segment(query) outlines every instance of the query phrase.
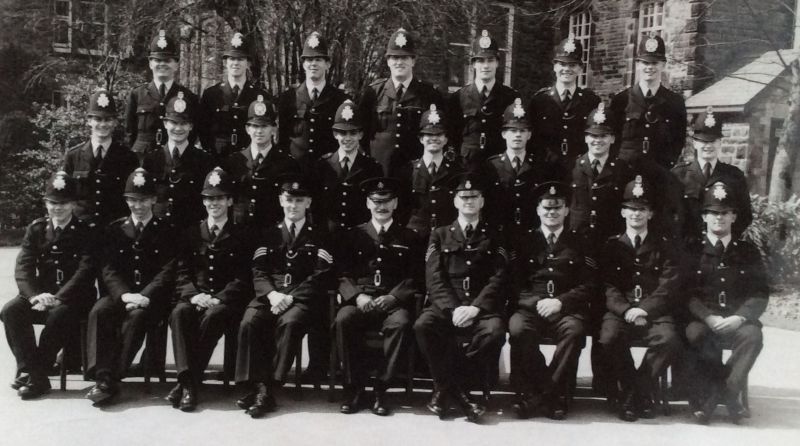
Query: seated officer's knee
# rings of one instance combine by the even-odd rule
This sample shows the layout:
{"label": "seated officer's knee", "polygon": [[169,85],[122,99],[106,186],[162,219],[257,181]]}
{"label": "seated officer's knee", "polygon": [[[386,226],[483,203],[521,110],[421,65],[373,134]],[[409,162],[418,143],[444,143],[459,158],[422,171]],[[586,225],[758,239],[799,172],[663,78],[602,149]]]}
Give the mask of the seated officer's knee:
{"label": "seated officer's knee", "polygon": [[335,326],[340,327],[349,327],[353,322],[357,316],[358,310],[356,306],[349,305],[343,307],[339,309],[336,315],[334,322]]}
{"label": "seated officer's knee", "polygon": [[436,331],[436,317],[432,311],[423,311],[414,323],[413,328],[416,333],[420,334],[424,334],[432,331]]}
{"label": "seated officer's knee", "polygon": [[760,327],[754,324],[745,323],[734,334],[736,344],[742,345],[763,346],[763,333]]}
{"label": "seated officer's knee", "polygon": [[586,333],[586,329],[583,321],[575,317],[569,316],[564,316],[561,321],[560,335],[564,338],[575,339],[579,339],[585,337]]}
{"label": "seated officer's knee", "polygon": [[699,346],[707,336],[711,334],[711,330],[705,323],[697,321],[689,322],[685,330],[685,333],[687,341],[690,346],[695,347]]}
{"label": "seated officer's knee", "polygon": [[5,304],[0,312],[0,320],[7,322],[11,321],[19,317],[31,309],[31,305],[28,300],[20,296],[16,297]]}

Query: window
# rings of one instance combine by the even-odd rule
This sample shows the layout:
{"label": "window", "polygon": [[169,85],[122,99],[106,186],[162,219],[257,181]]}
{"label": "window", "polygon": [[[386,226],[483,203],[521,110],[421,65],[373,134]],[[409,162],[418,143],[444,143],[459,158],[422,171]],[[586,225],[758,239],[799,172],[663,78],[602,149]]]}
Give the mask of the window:
{"label": "window", "polygon": [[645,2],[640,6],[639,13],[639,31],[637,45],[644,39],[650,36],[651,32],[659,36],[666,40],[664,25],[664,1],[656,1],[654,2]]}
{"label": "window", "polygon": [[86,54],[91,55],[100,55],[105,52],[107,39],[107,8],[104,0],[54,0],[54,23],[53,48],[55,52]]}
{"label": "window", "polygon": [[590,68],[589,61],[591,37],[592,20],[589,12],[576,13],[569,17],[569,32],[574,35],[575,40],[579,41],[583,47],[583,51],[581,58],[583,65],[583,72],[578,79],[578,86],[583,88],[587,87],[590,75]]}
{"label": "window", "polygon": [[469,58],[472,42],[484,29],[488,30],[491,36],[499,42],[500,57],[497,78],[505,84],[510,86],[513,48],[514,13],[515,9],[513,5],[505,3],[492,3],[487,6],[487,11],[481,11],[480,16],[470,24],[469,29],[464,31],[464,38],[448,43],[447,60],[449,77],[448,88],[451,93],[474,79]]}

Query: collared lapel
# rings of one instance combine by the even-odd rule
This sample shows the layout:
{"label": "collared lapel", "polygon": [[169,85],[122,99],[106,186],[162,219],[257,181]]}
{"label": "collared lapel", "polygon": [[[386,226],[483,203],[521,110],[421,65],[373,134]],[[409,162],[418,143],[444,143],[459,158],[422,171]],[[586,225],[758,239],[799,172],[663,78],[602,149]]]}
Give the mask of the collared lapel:
{"label": "collared lapel", "polygon": [[638,83],[629,89],[629,100],[638,106],[642,109],[647,109],[646,101],[644,95]]}
{"label": "collared lapel", "polygon": [[[596,180],[599,181],[611,176],[613,175],[613,170],[616,166],[616,162],[609,156],[606,161],[599,174]],[[591,173],[591,167],[589,164],[589,170]]]}
{"label": "collared lapel", "polygon": [[91,143],[91,139],[81,146],[78,150],[78,156],[77,165],[82,165],[91,166],[93,159],[94,155]]}
{"label": "collared lapel", "polygon": [[[235,99],[233,95],[233,91],[227,79],[222,82],[221,89],[223,96],[223,101],[225,105],[231,106]],[[242,92],[240,90],[240,95]]]}
{"label": "collared lapel", "polygon": [[543,264],[547,256],[547,251],[548,245],[545,237],[541,227],[537,227],[534,231],[533,250],[532,252],[535,253],[537,260],[539,264]]}
{"label": "collared lapel", "polygon": [[[533,169],[533,162],[534,162],[532,153],[529,150],[525,157],[521,161],[521,165],[519,173],[517,176],[518,178],[523,176],[526,172]],[[513,167],[512,170],[513,172]]]}
{"label": "collared lapel", "polygon": [[701,185],[700,190],[701,192],[704,186],[708,186],[712,181],[714,177],[714,174],[717,170],[715,165],[715,170],[711,172],[709,179],[706,179],[698,160],[694,159],[689,167],[689,173],[692,179],[696,181],[696,185],[697,184]]}
{"label": "collared lapel", "polygon": [[206,218],[200,222],[198,227],[201,240],[205,242],[209,242],[209,243],[213,241],[213,237],[211,234],[208,224],[208,219]]}
{"label": "collared lapel", "polygon": [[453,163],[445,158],[444,157],[439,165],[435,174],[431,180],[435,183],[439,182],[442,180],[449,177],[452,169]]}
{"label": "collared lapel", "polygon": [[229,219],[222,228],[215,239],[211,236],[209,231],[207,221],[202,222],[205,227],[205,231],[209,233],[209,240],[218,243],[230,237],[231,235],[230,230],[230,226],[234,223]]}
{"label": "collared lapel", "polygon": [[177,95],[178,90],[178,86],[177,82],[173,80],[173,82],[170,88],[166,93],[164,100],[165,105],[172,97]]}
{"label": "collared lapel", "polygon": [[503,171],[505,171],[507,177],[513,178],[515,175],[515,173],[512,165],[511,158],[509,158],[505,152],[500,156],[501,167]]}
{"label": "collared lapel", "polygon": [[327,82],[325,86],[319,94],[315,106],[320,106],[328,102],[334,98],[335,92],[336,87]]}
{"label": "collared lapel", "polygon": [[385,81],[385,85],[383,90],[383,94],[387,97],[393,100],[397,100],[396,94],[396,90],[394,86],[394,82],[390,77]]}
{"label": "collared lapel", "polygon": [[252,154],[250,151],[248,154],[249,161],[254,168],[256,172],[260,172],[265,170],[269,168],[273,163],[274,165],[274,160],[278,153],[278,149],[274,144],[262,161],[260,165],[255,165],[255,160],[252,156]]}
{"label": "collared lapel", "polygon": [[295,93],[296,100],[296,104],[298,104],[298,112],[301,108],[301,104],[304,109],[306,105],[311,105],[312,102],[305,82],[302,82],[296,89],[296,95]]}
{"label": "collared lapel", "polygon": [[[371,220],[363,224],[366,226],[366,232],[370,237],[373,241],[376,244],[380,242],[379,238],[378,233]],[[392,224],[394,225],[396,222]]]}
{"label": "collared lapel", "polygon": [[463,244],[466,240],[465,236],[460,226],[458,219],[457,219],[451,224],[450,229],[451,235],[454,241]]}
{"label": "collared lapel", "polygon": [[627,232],[625,232],[619,237],[619,241],[631,251],[635,254],[633,240],[632,240],[628,237]]}
{"label": "collared lapel", "polygon": [[642,244],[637,252],[637,255],[642,255],[647,253],[655,249],[657,244],[656,236],[651,230],[647,236],[642,243]]}
{"label": "collared lapel", "polygon": [[280,229],[282,242],[283,246],[287,247],[291,247],[292,245],[289,234],[289,230],[284,221],[282,221],[282,222],[278,224],[278,228]]}
{"label": "collared lapel", "polygon": [[326,160],[332,170],[335,172],[337,178],[341,178],[342,170],[338,154],[338,150],[333,152],[331,156]]}
{"label": "collared lapel", "polygon": [[[135,226],[131,217],[130,214],[122,225],[121,228],[124,234],[127,238],[135,240],[136,239]],[[147,226],[149,227],[153,222],[151,218],[151,222]]]}
{"label": "collared lapel", "polygon": [[404,94],[400,101],[402,103],[406,103],[411,101],[416,98],[420,88],[421,83],[417,78],[413,78]]}
{"label": "collared lapel", "polygon": [[707,236],[703,238],[703,250],[702,254],[710,256],[717,257],[717,253],[715,248]]}
{"label": "collared lapel", "polygon": [[[147,91],[148,95],[149,95],[158,102],[161,103],[162,101],[157,87],[156,86],[155,81],[151,81],[148,86]],[[162,103],[166,103],[166,97],[165,97]],[[164,95],[168,97],[168,92]],[[175,85],[174,81],[173,83],[173,87]]]}
{"label": "collared lapel", "polygon": [[[363,169],[366,161],[364,153],[357,152],[355,158],[352,165],[349,170],[346,180],[357,176]],[[339,163],[339,168],[341,171],[341,166]],[[338,158],[338,153],[336,155]]]}

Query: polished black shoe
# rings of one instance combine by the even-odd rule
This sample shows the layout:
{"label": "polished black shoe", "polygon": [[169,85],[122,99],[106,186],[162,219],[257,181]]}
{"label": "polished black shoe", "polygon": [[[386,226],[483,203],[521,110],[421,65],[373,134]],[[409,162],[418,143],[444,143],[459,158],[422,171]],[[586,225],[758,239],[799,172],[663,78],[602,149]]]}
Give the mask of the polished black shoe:
{"label": "polished black shoe", "polygon": [[118,385],[112,378],[100,378],[95,385],[86,396],[89,399],[96,405],[101,405],[110,402],[113,397],[118,394],[119,390]]}
{"label": "polished black shoe", "polygon": [[340,412],[344,414],[354,414],[361,410],[363,406],[364,393],[363,388],[357,388],[349,387],[345,389],[345,398],[340,407]]}
{"label": "polished black shoe", "polygon": [[179,409],[184,412],[191,412],[195,410],[197,405],[197,397],[195,388],[191,385],[183,386],[182,396],[180,400]]}
{"label": "polished black shoe", "polygon": [[541,405],[541,396],[536,394],[520,393],[522,394],[517,394],[517,401],[512,404],[512,409],[518,419],[527,419],[533,416],[535,416]]}
{"label": "polished black shoe", "polygon": [[51,389],[50,381],[46,378],[37,379],[32,376],[29,381],[19,388],[17,394],[24,400],[34,399],[48,393]]}
{"label": "polished black shoe", "polygon": [[692,411],[692,418],[697,424],[702,425],[708,425],[710,422],[710,417],[702,407],[698,407]]}
{"label": "polished black shoe", "polygon": [[259,418],[266,414],[275,410],[276,404],[274,399],[267,385],[263,383],[256,384],[256,393],[253,404],[248,409],[246,413],[253,418]]}
{"label": "polished black shoe", "polygon": [[630,422],[634,422],[638,420],[638,412],[635,406],[635,396],[633,392],[626,393],[626,395],[620,408],[619,418],[624,421]]}
{"label": "polished black shoe", "polygon": [[654,403],[653,399],[649,396],[644,396],[639,399],[638,407],[639,411],[639,417],[645,419],[651,419],[655,418]]}
{"label": "polished black shoe", "polygon": [[173,408],[179,408],[181,400],[183,393],[183,386],[179,383],[174,387],[172,388],[168,394],[164,399],[171,404]]}
{"label": "polished black shoe", "polygon": [[253,391],[236,400],[236,404],[240,409],[247,410],[254,404],[255,399],[256,395],[256,391]]}
{"label": "polished black shoe", "polygon": [[735,424],[739,424],[745,416],[746,412],[747,412],[740,402],[739,398],[738,393],[733,393],[726,390],[724,397],[724,403],[726,406],[730,421]]}
{"label": "polished black shoe", "polygon": [[10,387],[14,390],[19,390],[22,386],[27,385],[30,379],[30,377],[28,374],[24,374],[17,377],[10,383]]}
{"label": "polished black shoe", "polygon": [[565,420],[567,413],[567,406],[565,400],[565,398],[559,395],[552,395],[547,398],[547,417],[553,420]]}
{"label": "polished black shoe", "polygon": [[384,391],[374,391],[374,402],[371,410],[373,414],[381,416],[386,416],[390,414],[390,410],[386,404],[386,395]]}
{"label": "polished black shoe", "polygon": [[703,424],[708,424],[713,416],[714,413],[721,400],[722,396],[719,390],[713,390],[700,409],[705,415],[706,422]]}
{"label": "polished black shoe", "polygon": [[456,402],[459,407],[466,416],[468,421],[477,423],[485,412],[485,407],[477,403],[472,402],[464,391],[458,391],[454,393]]}
{"label": "polished black shoe", "polygon": [[448,407],[447,404],[447,393],[442,391],[435,390],[432,395],[431,399],[426,405],[427,408],[441,419],[444,419],[446,416]]}

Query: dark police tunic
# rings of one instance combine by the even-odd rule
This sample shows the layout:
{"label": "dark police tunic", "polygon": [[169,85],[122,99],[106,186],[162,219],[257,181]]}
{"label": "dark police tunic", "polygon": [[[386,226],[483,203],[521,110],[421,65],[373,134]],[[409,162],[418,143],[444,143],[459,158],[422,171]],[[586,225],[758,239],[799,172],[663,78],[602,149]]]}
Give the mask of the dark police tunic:
{"label": "dark police tunic", "polygon": [[365,204],[366,195],[361,191],[360,183],[367,179],[382,176],[381,166],[372,158],[360,152],[356,156],[346,176],[342,170],[341,161],[338,151],[324,155],[315,163],[313,180],[315,185],[314,215],[318,222],[326,224],[329,231],[343,231],[360,224],[370,219],[370,213]]}
{"label": "dark police tunic", "polygon": [[266,102],[272,98],[263,90],[254,86],[249,80],[245,82],[238,96],[234,97],[231,85],[226,80],[208,88],[203,92],[200,102],[198,121],[199,126],[197,130],[203,149],[213,156],[215,160],[222,160],[230,154],[238,151],[250,145],[250,138],[245,129],[247,119],[248,107],[260,94]]}
{"label": "dark police tunic", "polygon": [[408,220],[407,227],[417,232],[422,239],[426,241],[431,231],[445,222],[452,221],[457,217],[457,211],[453,205],[455,178],[465,171],[464,161],[459,155],[449,159],[444,156],[435,173],[432,177],[422,157],[410,162],[406,167],[403,174],[404,182],[411,182],[405,188],[404,193],[409,194],[400,210],[409,214],[409,218],[399,217],[403,221]]}
{"label": "dark police tunic", "polygon": [[451,95],[448,104],[449,143],[456,147],[467,164],[473,167],[477,167],[490,156],[503,151],[505,144],[501,134],[504,110],[519,96],[516,90],[496,81],[487,98],[479,91],[474,83],[466,85]]}
{"label": "dark police tunic", "polygon": [[598,106],[600,99],[592,90],[577,87],[569,102],[565,105],[562,101],[555,86],[540,89],[534,94],[528,107],[533,133],[530,145],[536,149],[537,159],[558,163],[568,170],[572,168],[576,158],[587,151],[584,138],[587,119],[590,113]]}
{"label": "dark police tunic", "polygon": [[335,151],[339,145],[333,136],[332,127],[337,109],[349,96],[329,83],[325,84],[316,101],[312,101],[306,83],[304,82],[287,90],[280,96],[278,108],[279,126],[279,146],[289,148],[289,154],[305,167],[311,166],[320,156]]}
{"label": "dark police tunic", "polygon": [[[167,135],[162,121],[166,112],[166,104],[181,91],[184,95],[184,99],[187,103],[187,110],[197,110],[198,97],[188,89],[174,81],[164,98],[161,98],[155,83],[152,81],[134,88],[129,94],[126,115],[126,131],[127,143],[132,151],[142,156],[150,149],[167,143]],[[190,146],[194,140],[194,136],[190,136]]]}
{"label": "dark police tunic", "polygon": [[420,120],[424,111],[429,110],[431,103],[443,108],[443,100],[440,94],[433,86],[414,77],[403,95],[398,101],[393,79],[381,79],[372,83],[363,93],[358,107],[366,120],[364,131],[365,145],[370,147],[370,155],[381,165],[386,176],[398,177],[397,171],[407,162],[420,156],[423,150],[418,135]]}
{"label": "dark police tunic", "polygon": [[[55,360],[58,352],[69,338],[77,335],[78,322],[93,304],[97,292],[94,286],[96,259],[93,249],[96,237],[93,223],[83,222],[74,216],[63,229],[56,231],[50,218],[40,218],[33,221],[26,229],[21,248],[17,256],[14,276],[19,290],[17,297],[8,301],[0,313],[0,318],[4,322],[7,340],[16,360],[17,371],[41,375],[47,372]],[[59,304],[42,312],[33,310],[29,299],[42,293],[54,294]],[[33,323],[44,323],[37,348]]]}
{"label": "dark police tunic", "polygon": [[126,147],[113,140],[109,147],[104,147],[105,155],[99,162],[95,163],[92,145],[89,141],[69,150],[66,154],[64,160],[64,171],[76,179],[78,196],[76,213],[79,218],[83,217],[90,218],[98,225],[102,227],[111,221],[128,214],[128,208],[123,197],[124,188],[127,178],[139,165],[139,158]]}

